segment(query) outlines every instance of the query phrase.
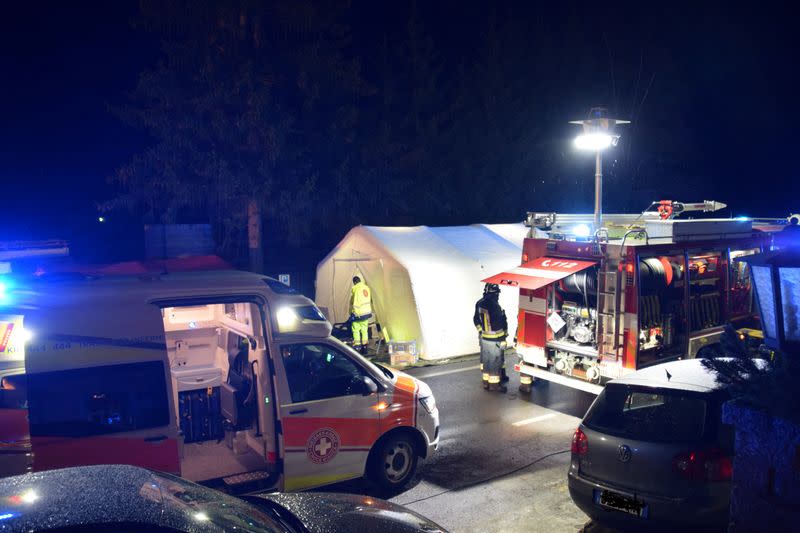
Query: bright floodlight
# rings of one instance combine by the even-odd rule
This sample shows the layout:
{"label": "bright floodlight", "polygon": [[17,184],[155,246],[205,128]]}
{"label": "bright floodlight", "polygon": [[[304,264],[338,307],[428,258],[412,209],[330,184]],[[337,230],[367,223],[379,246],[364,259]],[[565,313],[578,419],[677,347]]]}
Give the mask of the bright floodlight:
{"label": "bright floodlight", "polygon": [[586,224],[578,224],[572,228],[572,233],[577,237],[586,237],[590,236],[591,232],[591,227]]}
{"label": "bright floodlight", "polygon": [[595,132],[591,133],[584,133],[578,136],[574,142],[577,149],[584,150],[588,150],[595,151],[607,149],[613,144],[613,136],[603,132]]}
{"label": "bright floodlight", "polygon": [[591,108],[587,119],[573,121],[569,123],[582,126],[584,132],[575,139],[575,145],[577,149],[595,152],[595,203],[593,227],[596,231],[602,227],[602,151],[616,145],[619,137],[615,132],[615,126],[619,124],[629,124],[627,120],[609,118],[607,109],[602,107]]}

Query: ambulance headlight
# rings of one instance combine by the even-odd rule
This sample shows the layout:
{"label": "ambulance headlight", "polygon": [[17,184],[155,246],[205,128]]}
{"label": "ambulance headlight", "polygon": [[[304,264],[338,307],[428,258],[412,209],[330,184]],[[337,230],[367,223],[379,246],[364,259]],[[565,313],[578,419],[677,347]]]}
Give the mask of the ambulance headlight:
{"label": "ambulance headlight", "polygon": [[296,327],[299,320],[297,313],[290,307],[282,307],[276,311],[276,319],[279,331],[288,331]]}
{"label": "ambulance headlight", "polygon": [[436,408],[435,399],[433,395],[419,398],[419,402],[425,409],[429,414],[433,412]]}

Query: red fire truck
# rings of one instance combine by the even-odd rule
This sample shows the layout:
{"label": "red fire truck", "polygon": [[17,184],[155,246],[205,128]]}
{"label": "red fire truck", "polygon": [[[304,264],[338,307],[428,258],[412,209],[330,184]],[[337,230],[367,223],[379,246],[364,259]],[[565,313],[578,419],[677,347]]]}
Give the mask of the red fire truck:
{"label": "red fire truck", "polygon": [[[679,358],[707,357],[719,350],[719,340],[727,322],[737,327],[758,327],[758,318],[754,313],[753,294],[747,264],[734,260],[769,248],[773,232],[784,227],[744,218],[679,220],[672,217],[684,210],[717,210],[722,203],[687,204],[657,202],[655,210],[638,215],[605,215],[603,227],[592,235],[590,231],[591,215],[565,215],[550,213],[529,213],[526,224],[531,230],[524,242],[521,265],[483,281],[520,288],[516,353],[520,358],[514,369],[521,373],[521,392],[529,392],[534,378],[542,378],[598,394],[604,382],[653,364]],[[676,209],[663,209],[664,204]]]}

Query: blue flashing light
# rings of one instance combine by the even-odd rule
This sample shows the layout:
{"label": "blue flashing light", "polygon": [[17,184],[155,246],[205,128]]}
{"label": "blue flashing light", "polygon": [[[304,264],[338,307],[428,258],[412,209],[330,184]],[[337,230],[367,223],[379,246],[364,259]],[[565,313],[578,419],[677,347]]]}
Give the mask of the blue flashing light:
{"label": "blue flashing light", "polygon": [[591,234],[591,229],[588,225],[584,224],[578,224],[572,228],[572,232],[575,236],[580,237],[589,237]]}
{"label": "blue flashing light", "polygon": [[746,216],[739,216],[735,217],[735,220],[740,221],[746,221],[750,220],[750,218]]}
{"label": "blue flashing light", "polygon": [[18,515],[16,513],[6,512],[8,513],[4,513],[0,514],[0,521],[5,520],[12,518],[13,518]]}

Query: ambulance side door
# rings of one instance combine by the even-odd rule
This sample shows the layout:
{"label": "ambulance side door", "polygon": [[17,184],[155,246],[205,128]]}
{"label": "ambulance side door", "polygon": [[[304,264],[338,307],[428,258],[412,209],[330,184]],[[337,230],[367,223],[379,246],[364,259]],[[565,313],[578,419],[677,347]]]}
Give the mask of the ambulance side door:
{"label": "ambulance side door", "polygon": [[346,354],[333,346],[320,341],[281,344],[277,361],[280,409],[283,431],[285,490],[298,490],[327,484],[363,475],[369,450],[380,434],[377,385],[364,369]]}
{"label": "ambulance side door", "polygon": [[26,349],[26,364],[31,442],[34,458],[34,470],[98,464],[129,464],[174,473],[180,473],[177,421],[172,400],[172,389],[160,309],[142,302],[111,301],[108,306],[94,305],[33,314],[31,326],[37,337]]}

